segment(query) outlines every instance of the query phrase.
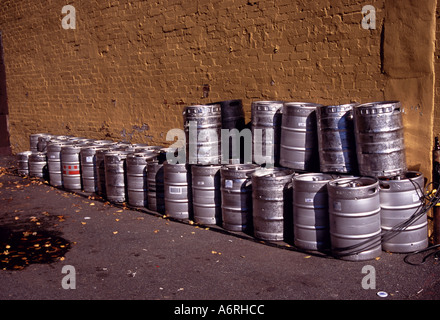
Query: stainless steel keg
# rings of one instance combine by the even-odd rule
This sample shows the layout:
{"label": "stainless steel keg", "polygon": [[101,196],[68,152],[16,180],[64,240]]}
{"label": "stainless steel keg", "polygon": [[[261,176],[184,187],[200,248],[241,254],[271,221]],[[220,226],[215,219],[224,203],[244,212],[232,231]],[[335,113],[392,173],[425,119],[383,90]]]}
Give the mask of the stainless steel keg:
{"label": "stainless steel keg", "polygon": [[194,215],[194,221],[201,224],[214,225],[216,224],[221,225],[221,202],[220,179],[220,173],[221,165],[194,165],[191,167],[192,179],[193,211]]}
{"label": "stainless steel keg", "polygon": [[280,141],[283,101],[254,101],[251,105],[251,125],[252,131],[253,151],[253,162],[260,164],[266,163],[266,167],[271,166],[279,166]]}
{"label": "stainless steel keg", "polygon": [[279,241],[285,240],[288,229],[292,227],[285,223],[292,220],[288,217],[292,215],[292,179],[294,172],[292,169],[276,167],[274,168],[262,168],[255,171],[252,175],[252,192],[253,228],[255,237],[262,240]]}
{"label": "stainless steel keg", "polygon": [[184,127],[186,138],[186,150],[187,162],[191,164],[218,164],[220,160],[221,145],[220,141],[221,127],[221,112],[220,105],[216,104],[211,105],[196,105],[186,107],[184,111]]}
{"label": "stainless steel keg", "polygon": [[373,259],[381,255],[381,230],[380,211],[379,182],[376,178],[370,177],[350,177],[348,178],[341,178],[330,181],[327,186],[329,201],[329,216],[331,248],[333,254],[340,259],[355,261],[360,261]]}
{"label": "stainless steel keg", "polygon": [[61,151],[63,146],[68,143],[63,141],[57,140],[50,140],[47,146],[47,157],[48,165],[49,181],[52,186],[59,187],[63,187],[63,171],[61,159]]}
{"label": "stainless steel keg", "polygon": [[320,104],[301,102],[285,102],[282,109],[281,143],[280,146],[280,165],[300,171],[304,171],[315,172],[319,171],[319,160],[317,134],[316,113],[316,109]]}
{"label": "stainless steel keg", "polygon": [[29,175],[29,156],[33,153],[30,151],[23,151],[25,152],[21,152],[17,153],[16,160],[17,161],[18,173],[22,175]]}
{"label": "stainless steel keg", "polygon": [[232,231],[252,231],[252,184],[251,175],[260,167],[255,164],[231,164],[229,165],[224,165],[221,169],[221,186],[222,208],[222,224],[224,229]]}
{"label": "stainless steel keg", "polygon": [[397,101],[385,101],[362,104],[354,107],[354,123],[358,163],[360,175],[364,176],[381,177],[390,177],[399,175],[405,173],[407,170],[405,150],[401,102]]}
{"label": "stainless steel keg", "polygon": [[424,203],[424,178],[422,172],[412,171],[408,171],[404,175],[391,178],[379,178],[380,186],[381,219],[382,235],[382,250],[397,253],[407,253],[425,249],[428,245],[428,221],[427,212],[421,210]]}
{"label": "stainless steel keg", "polygon": [[104,154],[105,177],[106,191],[106,198],[111,202],[118,203],[122,203],[126,201],[126,177],[125,173],[126,169],[126,160],[127,156],[130,151],[113,150]]}
{"label": "stainless steel keg", "polygon": [[164,164],[164,188],[165,210],[166,215],[173,218],[184,219],[189,219],[192,212],[191,174],[191,166],[188,164],[173,164],[166,161]]}
{"label": "stainless steel keg", "polygon": [[76,145],[67,144],[61,146],[61,161],[63,173],[62,175],[63,183],[63,187],[68,190],[73,191],[81,191],[82,187],[81,182],[80,155],[81,147]]}
{"label": "stainless steel keg", "polygon": [[127,192],[128,204],[133,206],[140,207],[147,207],[148,201],[147,169],[147,163],[155,158],[157,154],[153,152],[136,152],[128,155],[126,160],[127,182]]}
{"label": "stainless steel keg", "polygon": [[332,175],[323,173],[308,173],[298,175],[293,178],[293,224],[294,244],[299,248],[306,250],[313,250],[324,251],[330,249],[329,217],[327,184],[334,178]]}
{"label": "stainless steel keg", "polygon": [[47,157],[46,152],[32,152],[29,156],[28,162],[29,170],[29,175],[35,177],[42,178],[46,180],[48,179],[47,164]]}
{"label": "stainless steel keg", "polygon": [[328,173],[344,173],[355,174],[358,170],[356,150],[356,145],[354,135],[353,112],[353,107],[357,105],[356,103],[349,103],[351,104],[319,106],[316,110],[318,142],[318,146],[320,165],[320,171]]}

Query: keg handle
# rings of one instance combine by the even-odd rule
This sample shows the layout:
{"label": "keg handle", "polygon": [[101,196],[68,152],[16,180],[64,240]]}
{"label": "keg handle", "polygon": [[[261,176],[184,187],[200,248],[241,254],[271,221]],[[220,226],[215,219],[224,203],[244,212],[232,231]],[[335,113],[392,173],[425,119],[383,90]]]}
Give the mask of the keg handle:
{"label": "keg handle", "polygon": [[371,195],[375,194],[378,190],[378,188],[376,187],[372,188],[371,187],[368,191],[369,194]]}

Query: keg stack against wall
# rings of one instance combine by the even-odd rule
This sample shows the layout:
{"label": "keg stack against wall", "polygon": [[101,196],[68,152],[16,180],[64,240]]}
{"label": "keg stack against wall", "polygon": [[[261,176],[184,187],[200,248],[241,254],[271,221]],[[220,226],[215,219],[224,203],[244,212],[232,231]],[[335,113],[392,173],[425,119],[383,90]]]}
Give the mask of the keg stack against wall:
{"label": "keg stack against wall", "polygon": [[[397,100],[359,104],[324,105],[306,102],[256,101],[251,104],[251,126],[245,126],[242,100],[228,100],[208,104],[186,106],[183,112],[183,124],[185,143],[175,148],[64,136],[41,133],[30,135],[30,150],[17,154],[18,173],[48,180],[51,185],[75,192],[95,193],[113,203],[122,203],[156,212],[177,220],[192,220],[203,225],[216,225],[230,232],[245,232],[263,241],[283,241],[305,251],[320,251],[344,260],[361,261],[376,258],[382,251],[409,253],[428,247],[427,212],[418,213],[424,202],[424,178],[421,172],[408,171],[406,163],[401,104]],[[252,155],[246,154],[251,147]]]}

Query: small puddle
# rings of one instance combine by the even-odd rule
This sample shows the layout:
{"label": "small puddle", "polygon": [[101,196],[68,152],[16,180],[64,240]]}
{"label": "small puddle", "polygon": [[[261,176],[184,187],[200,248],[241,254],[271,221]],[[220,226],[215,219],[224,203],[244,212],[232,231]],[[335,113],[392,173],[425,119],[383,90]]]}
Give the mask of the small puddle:
{"label": "small puddle", "polygon": [[0,270],[21,270],[33,263],[41,263],[48,264],[60,260],[70,248],[70,242],[59,236],[55,232],[44,230],[15,231],[7,226],[0,226]]}

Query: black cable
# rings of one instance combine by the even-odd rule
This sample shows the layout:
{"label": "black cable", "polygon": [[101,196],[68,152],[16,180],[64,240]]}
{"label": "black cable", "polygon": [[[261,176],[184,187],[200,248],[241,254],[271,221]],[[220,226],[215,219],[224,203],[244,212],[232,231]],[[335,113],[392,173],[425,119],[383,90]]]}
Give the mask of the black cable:
{"label": "black cable", "polygon": [[431,256],[434,256],[434,260],[438,260],[440,256],[440,250],[436,250],[426,255],[422,258],[421,262],[417,263],[410,262],[409,259],[411,257],[417,255],[421,253],[427,252],[434,249],[438,247],[440,247],[440,244],[437,244],[421,250],[420,250],[407,254],[404,258],[404,262],[406,262],[408,264],[417,266],[425,263],[427,259]]}

